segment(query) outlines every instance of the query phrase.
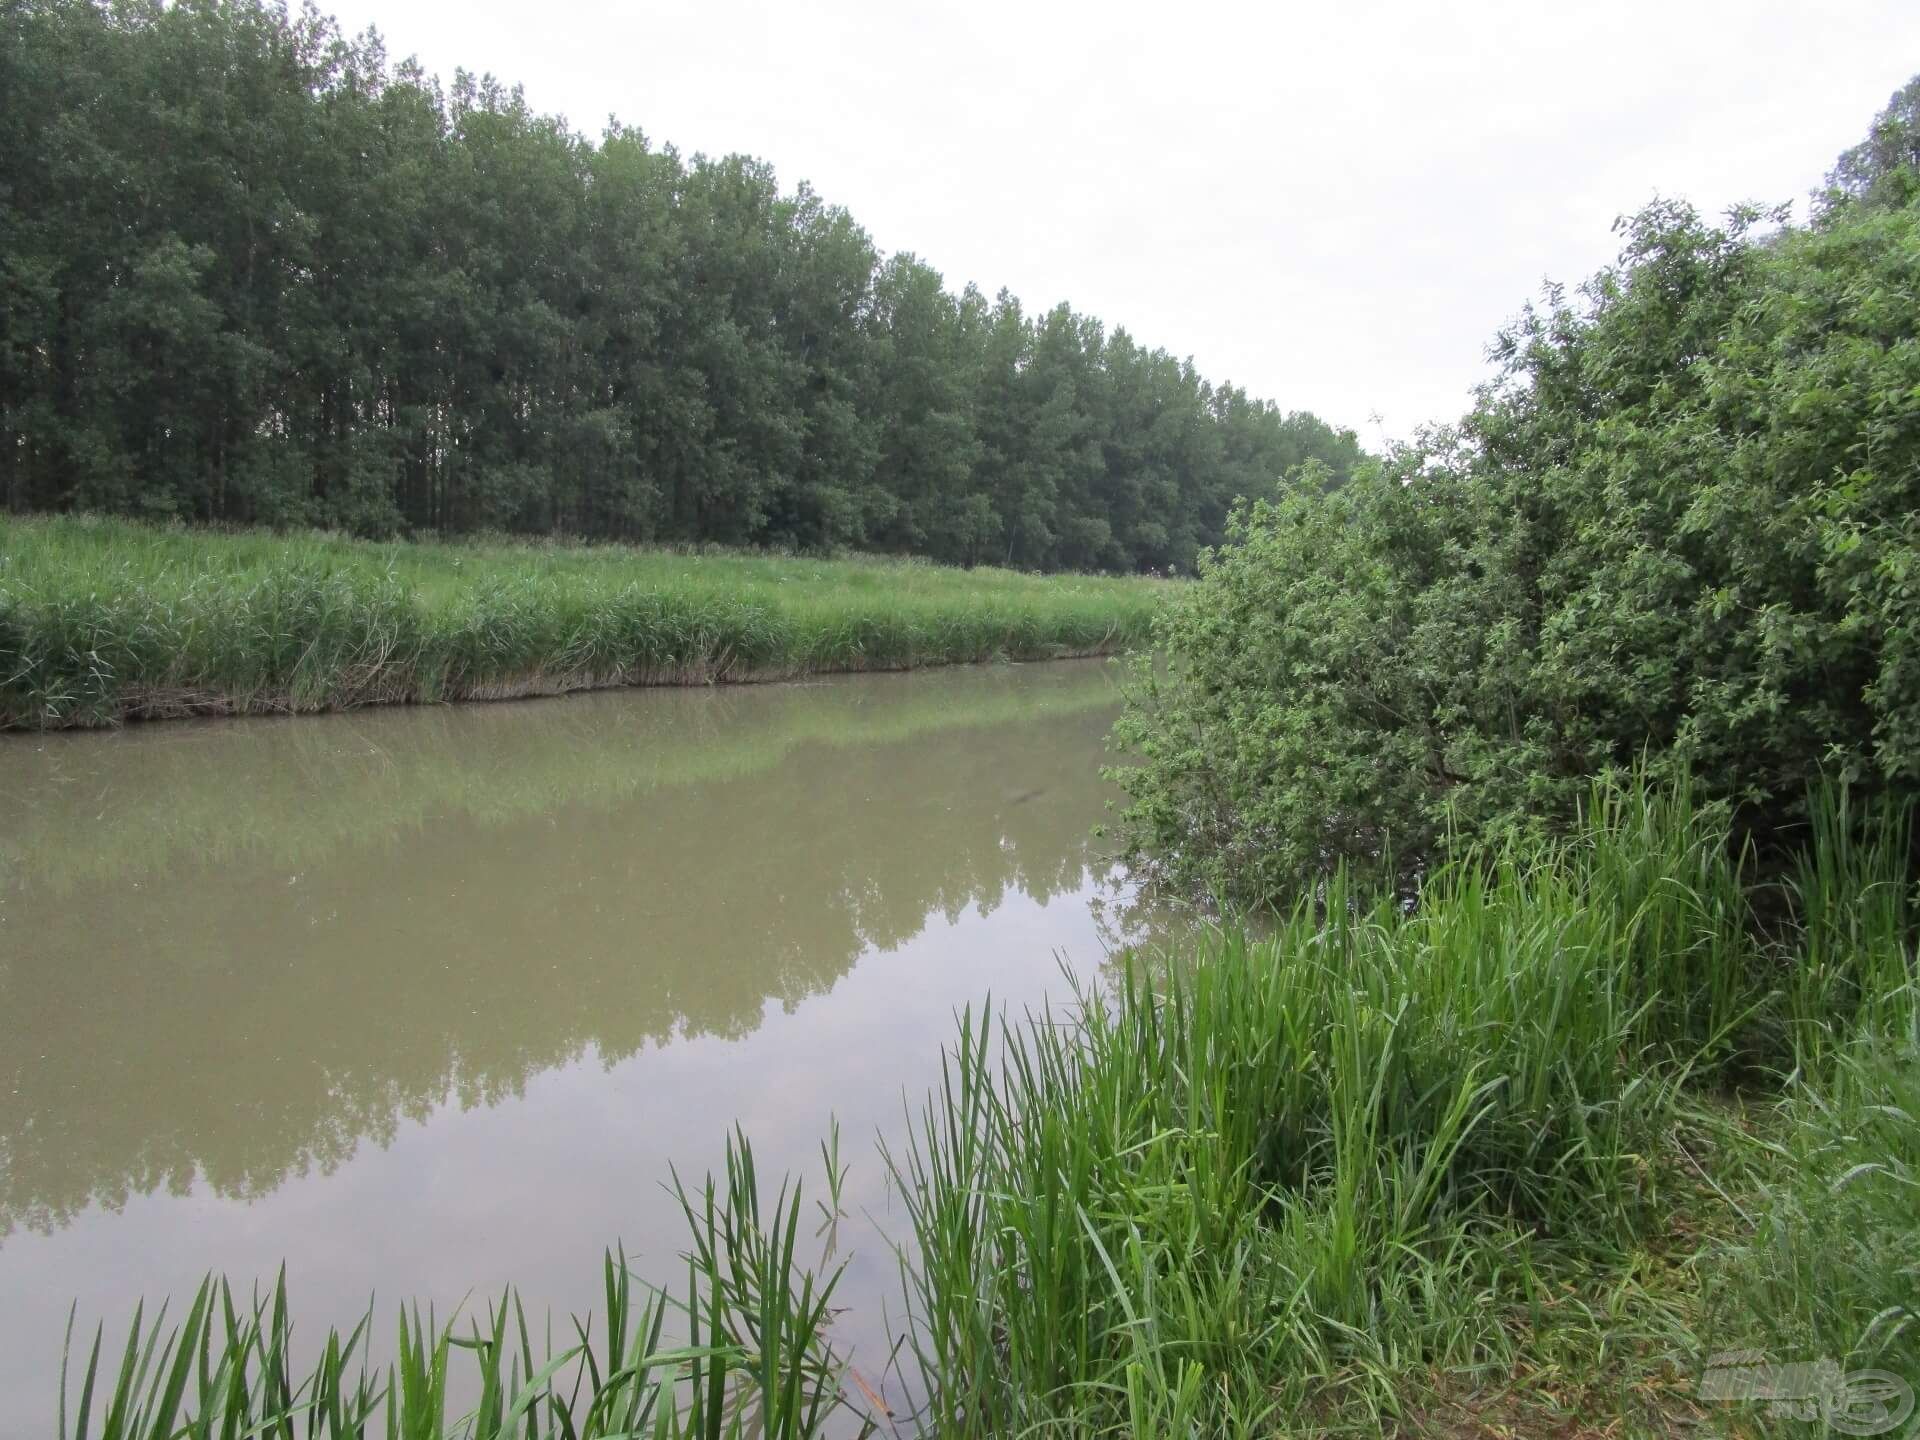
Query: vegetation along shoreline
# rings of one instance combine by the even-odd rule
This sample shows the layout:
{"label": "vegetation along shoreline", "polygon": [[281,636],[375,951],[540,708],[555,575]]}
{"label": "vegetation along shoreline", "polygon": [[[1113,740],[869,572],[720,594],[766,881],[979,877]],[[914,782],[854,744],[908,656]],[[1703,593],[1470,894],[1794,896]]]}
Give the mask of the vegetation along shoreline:
{"label": "vegetation along shoreline", "polygon": [[525,542],[384,543],[311,535],[191,531],[92,517],[0,519],[0,729],[57,729],[186,716],[304,713],[382,704],[494,700],[628,686],[733,683],[999,660],[1026,661],[1107,655],[1142,643],[1168,582],[1142,577],[1040,575],[864,556],[828,559]]}

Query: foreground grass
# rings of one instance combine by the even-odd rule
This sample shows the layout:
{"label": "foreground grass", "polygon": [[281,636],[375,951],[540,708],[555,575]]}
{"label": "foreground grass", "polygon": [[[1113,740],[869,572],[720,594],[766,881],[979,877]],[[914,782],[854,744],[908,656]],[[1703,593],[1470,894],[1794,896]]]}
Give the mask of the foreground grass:
{"label": "foreground grass", "polygon": [[[648,1375],[647,1433],[741,1434],[814,1435],[837,1413],[941,1435],[1610,1434],[1792,1425],[1755,1408],[1711,1403],[1695,1383],[1709,1352],[1740,1347],[1920,1380],[1920,1013],[1915,1010],[1912,844],[1906,821],[1822,804],[1800,868],[1761,886],[1716,812],[1633,786],[1599,790],[1580,838],[1551,848],[1479,857],[1432,876],[1414,910],[1333,887],[1253,940],[1226,931],[1172,964],[1138,966],[1115,990],[1021,1022],[963,1019],[945,1082],[893,1164],[912,1229],[900,1248],[909,1304],[897,1379],[914,1393],[889,1416],[833,1353],[822,1282],[795,1265],[788,1191],[764,1223],[737,1148],[717,1211],[693,1205],[684,1310],[708,1344],[692,1352],[640,1343],[620,1366],[569,1348],[540,1363],[503,1328],[467,1338],[494,1406],[461,1421],[415,1397],[441,1393],[416,1357],[458,1342],[404,1321],[400,1365],[352,1390],[359,1413],[389,1416],[399,1436],[625,1434],[596,1396]],[[206,1351],[174,1366],[187,1399],[167,1413],[261,1417],[341,1390],[329,1368],[299,1384],[245,1315]],[[1836,1390],[1811,1397],[1814,1416],[1866,1433],[1889,1413],[1871,1395]],[[136,1375],[157,1330],[136,1327],[120,1374]],[[327,1417],[319,1435],[376,1434]]]}
{"label": "foreground grass", "polygon": [[[1914,1067],[1912,859],[1904,828],[1884,818],[1863,830],[1834,803],[1792,888],[1797,927],[1759,939],[1754,876],[1732,854],[1724,821],[1681,795],[1602,790],[1579,841],[1547,850],[1480,857],[1431,877],[1414,912],[1333,889],[1257,942],[1223,933],[1177,967],[1058,1022],[965,1028],[945,1085],[900,1164],[918,1241],[913,1330],[937,1433],[1215,1435],[1324,1432],[1563,1433],[1572,1426],[1660,1432],[1695,1414],[1691,1383],[1708,1342],[1920,1375],[1912,1153],[1920,1130],[1892,1087]],[[1860,1208],[1835,1214],[1825,1188],[1847,1173]],[[1735,1123],[1736,1101],[1759,1106],[1764,1125]],[[1899,1135],[1862,1138],[1858,1116]]]}
{"label": "foreground grass", "polygon": [[[60,1435],[117,1440],[319,1436],[340,1440],[568,1436],[583,1440],[819,1434],[842,1408],[827,1332],[838,1271],[819,1282],[795,1263],[803,1206],[801,1187],[784,1184],[764,1217],[751,1147],[743,1137],[728,1143],[726,1176],[690,1192],[674,1180],[691,1237],[686,1288],[677,1294],[634,1288],[623,1253],[605,1257],[605,1308],[598,1330],[582,1321],[557,1354],[549,1331],[538,1361],[524,1310],[510,1293],[479,1317],[438,1323],[415,1308],[400,1314],[394,1360],[377,1379],[368,1369],[372,1315],[344,1337],[331,1331],[310,1374],[295,1378],[292,1324],[283,1274],[267,1295],[239,1305],[225,1282],[204,1282],[178,1326],[167,1328],[165,1308],[149,1327],[137,1313],[116,1367],[97,1329],[90,1346],[77,1353],[70,1321],[61,1377]],[[837,1191],[839,1171],[829,1168],[828,1193]],[[456,1356],[470,1361],[470,1374],[458,1373]]]}
{"label": "foreground grass", "polygon": [[867,558],[825,560],[533,544],[381,544],[328,537],[160,529],[94,518],[0,519],[0,727],[51,728],[190,714],[308,711],[369,704],[511,697],[623,685],[705,683],[987,660],[1100,654],[1143,639],[1163,582],[957,569]]}

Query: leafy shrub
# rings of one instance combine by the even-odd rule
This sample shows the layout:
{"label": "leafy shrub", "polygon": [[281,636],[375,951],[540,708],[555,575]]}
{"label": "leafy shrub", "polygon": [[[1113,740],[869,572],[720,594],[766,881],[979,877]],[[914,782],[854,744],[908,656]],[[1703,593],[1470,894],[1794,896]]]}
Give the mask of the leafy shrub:
{"label": "leafy shrub", "polygon": [[1240,900],[1286,893],[1340,860],[1418,865],[1466,840],[1565,824],[1593,775],[1644,761],[1656,779],[1690,771],[1764,840],[1797,820],[1810,781],[1825,771],[1866,795],[1920,793],[1920,198],[1881,184],[1870,202],[1836,188],[1810,227],[1749,207],[1713,227],[1682,203],[1660,202],[1625,223],[1622,257],[1571,297],[1555,288],[1495,342],[1500,371],[1464,419],[1363,468],[1338,490],[1309,470],[1288,497],[1243,508],[1192,590],[1158,622],[1163,668],[1147,672],[1117,735],[1143,762],[1119,774],[1132,799],[1123,825],[1135,852],[1156,855],[1181,877]]}

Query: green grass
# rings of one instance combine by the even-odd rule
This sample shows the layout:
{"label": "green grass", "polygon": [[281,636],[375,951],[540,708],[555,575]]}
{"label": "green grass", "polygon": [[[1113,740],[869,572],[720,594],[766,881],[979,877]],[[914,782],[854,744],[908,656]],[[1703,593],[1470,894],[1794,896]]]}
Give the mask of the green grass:
{"label": "green grass", "polygon": [[[1581,832],[1568,842],[1477,856],[1428,876],[1417,906],[1357,894],[1341,879],[1253,937],[1224,928],[1181,955],[1136,958],[1110,989],[1024,1019],[963,1017],[943,1082],[890,1162],[906,1207],[899,1254],[908,1303],[900,1370],[922,1433],[953,1436],[1564,1435],[1779,1428],[1760,1412],[1702,1403],[1692,1385],[1711,1350],[1746,1347],[1920,1378],[1920,1042],[1911,833],[1903,816],[1852,813],[1841,795],[1821,798],[1798,871],[1763,883],[1720,810],[1630,783],[1597,786]],[[689,1298],[781,1435],[819,1434],[835,1370],[819,1323],[827,1289],[793,1257],[795,1192],[784,1190],[763,1224],[744,1144],[736,1147],[719,1211],[692,1204]],[[271,1371],[245,1322],[195,1373],[203,1377]],[[535,1434],[435,1414],[402,1435]],[[417,1368],[428,1341],[416,1321],[396,1376]],[[474,1354],[498,1370],[506,1341],[480,1337]],[[660,1388],[652,1423],[691,1398]],[[325,1365],[301,1394],[332,1385]]]}
{"label": "green grass", "polygon": [[1699,1327],[1706,1352],[1754,1347],[1780,1357],[1832,1357],[1844,1370],[1883,1369],[1920,1387],[1920,1136],[1920,1047],[1912,1033],[1872,1035],[1832,1062],[1818,1077],[1797,1077],[1726,1150],[1744,1172],[1738,1193],[1741,1230],[1707,1257],[1708,1282]]}
{"label": "green grass", "polygon": [[[1228,930],[1162,971],[1024,1023],[965,1021],[944,1085],[895,1163],[914,1226],[911,1340],[928,1384],[927,1411],[936,1434],[1212,1435],[1453,1430],[1453,1406],[1523,1431],[1602,1422],[1657,1429],[1682,1414],[1710,1294],[1735,1293],[1725,1276],[1749,1276],[1748,1298],[1717,1330],[1783,1346],[1779,1358],[1900,1359],[1917,1382],[1913,1121],[1878,1071],[1838,1068],[1823,1057],[1897,1045],[1915,1026],[1911,855],[1889,816],[1860,837],[1830,803],[1800,881],[1800,926],[1763,941],[1748,906],[1755,878],[1731,848],[1724,817],[1679,794],[1600,789],[1579,840],[1551,848],[1476,857],[1429,877],[1417,908],[1363,900],[1338,883],[1255,940]],[[1737,1206],[1697,1189],[1688,1137],[1712,1129],[1728,1144],[1718,1163],[1729,1186],[1748,1193],[1770,1145],[1831,1155],[1821,1167],[1773,1166],[1769,1222],[1742,1230]],[[1797,1093],[1772,1140],[1717,1123],[1732,1084],[1792,1070]],[[1905,1148],[1859,1138],[1832,1095],[1906,1135]],[[1875,1218],[1834,1216],[1823,1188],[1839,1170]],[[1828,968],[1817,988],[1796,978],[1816,958]],[[1764,1256],[1784,1244],[1794,1269]]]}
{"label": "green grass", "polygon": [[957,569],[869,558],[824,560],[553,544],[380,544],[323,536],[212,532],[85,518],[0,519],[0,727],[48,728],[201,713],[267,713],[554,693],[620,685],[710,683],[975,661],[1109,653],[1142,640],[1166,582]]}
{"label": "green grass", "polygon": [[[845,1370],[828,1337],[834,1290],[844,1263],[820,1277],[796,1263],[803,1209],[801,1185],[784,1183],[764,1215],[751,1145],[738,1136],[727,1147],[726,1174],[690,1191],[674,1180],[691,1238],[684,1291],[635,1287],[624,1253],[605,1256],[605,1300],[599,1328],[581,1320],[558,1347],[548,1332],[537,1352],[523,1308],[512,1291],[479,1315],[445,1320],[402,1307],[391,1362],[382,1369],[368,1359],[375,1327],[371,1312],[347,1336],[329,1332],[310,1370],[294,1364],[293,1328],[284,1273],[266,1295],[238,1305],[228,1283],[208,1278],[177,1325],[136,1313],[116,1364],[97,1329],[89,1346],[76,1350],[70,1321],[61,1378],[60,1440],[132,1440],[324,1437],[328,1440],[420,1440],[566,1437],[570,1440],[706,1440],[753,1435],[775,1440],[817,1435],[848,1407],[841,1391]],[[857,1417],[840,1432],[859,1434],[866,1428]]]}

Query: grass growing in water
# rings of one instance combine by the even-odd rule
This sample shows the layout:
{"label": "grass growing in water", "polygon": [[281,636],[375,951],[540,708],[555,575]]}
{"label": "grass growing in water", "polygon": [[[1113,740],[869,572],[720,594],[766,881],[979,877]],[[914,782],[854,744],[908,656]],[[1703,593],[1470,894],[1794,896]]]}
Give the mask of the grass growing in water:
{"label": "grass growing in water", "polygon": [[[302,1378],[292,1364],[292,1329],[284,1273],[266,1298],[238,1307],[226,1282],[204,1282],[178,1326],[168,1329],[164,1308],[150,1325],[136,1312],[118,1362],[103,1368],[100,1332],[76,1367],[70,1325],[59,1424],[60,1440],[161,1440],[165,1437],[322,1437],[326,1440],[447,1440],[533,1440],[542,1435],[578,1440],[711,1440],[755,1434],[773,1440],[816,1435],[841,1406],[840,1367],[827,1335],[838,1268],[820,1279],[796,1263],[803,1194],[798,1184],[783,1184],[764,1219],[751,1147],[744,1136],[728,1141],[725,1178],[689,1191],[675,1183],[692,1238],[685,1291],[675,1296],[633,1285],[624,1253],[605,1258],[605,1313],[598,1337],[589,1322],[576,1321],[574,1341],[555,1351],[550,1336],[537,1357],[523,1309],[512,1292],[467,1324],[401,1310],[395,1359],[382,1374],[370,1364],[371,1314],[344,1337],[330,1331],[315,1366]],[[471,1360],[464,1378],[454,1368],[460,1354]],[[464,1379],[472,1402],[457,1400]]]}
{"label": "grass growing in water", "polygon": [[[1769,901],[1761,927],[1751,864],[1732,847],[1725,816],[1678,792],[1601,786],[1576,840],[1473,858],[1430,876],[1417,908],[1367,900],[1339,882],[1257,941],[1223,931],[1174,965],[1134,969],[1115,990],[1021,1022],[964,1019],[944,1080],[894,1164],[912,1228],[902,1247],[918,1427],[937,1435],[1569,1434],[1568,1424],[1663,1431],[1680,1421],[1754,1418],[1703,1410],[1689,1384],[1708,1350],[1747,1345],[1920,1379],[1920,1288],[1913,1262],[1920,1155],[1920,1007],[1915,1007],[1913,865],[1902,818],[1848,815],[1839,796],[1819,804],[1789,921]],[[718,1203],[693,1204],[687,1310],[779,1436],[820,1433],[835,1372],[823,1338],[829,1289],[795,1267],[798,1191],[783,1191],[764,1224],[743,1143]],[[547,1389],[507,1430],[434,1412],[404,1435],[501,1434],[567,1433],[530,1348],[480,1334],[466,1343],[508,1379],[485,1394]],[[242,1318],[242,1338],[183,1371],[194,1385],[257,1383],[278,1351]],[[646,1433],[686,1433],[694,1392],[660,1381]],[[416,1318],[390,1395],[436,1394]],[[705,1401],[697,1422],[713,1434],[724,1407]],[[330,1358],[302,1393],[328,1391]],[[138,1324],[126,1364],[142,1365]]]}
{"label": "grass growing in water", "polygon": [[381,544],[326,537],[156,529],[114,520],[0,518],[0,726],[48,728],[187,714],[304,711],[372,704],[494,698],[647,683],[707,683],[1008,658],[1033,659],[1118,651],[1144,638],[1162,581],[1025,574],[871,559],[819,560],[539,544]]}

